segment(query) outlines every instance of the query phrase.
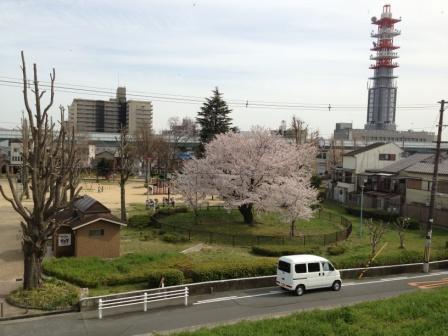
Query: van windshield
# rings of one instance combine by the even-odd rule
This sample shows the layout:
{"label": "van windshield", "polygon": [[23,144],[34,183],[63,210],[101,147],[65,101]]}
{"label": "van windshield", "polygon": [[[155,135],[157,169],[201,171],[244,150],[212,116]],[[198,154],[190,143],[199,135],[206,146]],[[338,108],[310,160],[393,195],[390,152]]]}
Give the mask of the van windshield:
{"label": "van windshield", "polygon": [[278,269],[284,272],[290,273],[291,271],[291,265],[288,263],[284,261],[279,261],[278,265]]}

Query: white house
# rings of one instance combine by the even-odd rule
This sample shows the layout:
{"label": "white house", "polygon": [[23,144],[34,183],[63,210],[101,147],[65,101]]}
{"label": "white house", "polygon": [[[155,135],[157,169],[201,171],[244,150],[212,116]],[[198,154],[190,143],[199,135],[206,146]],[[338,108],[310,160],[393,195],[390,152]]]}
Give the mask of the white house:
{"label": "white house", "polygon": [[381,169],[401,159],[403,151],[399,146],[393,143],[375,143],[344,154],[342,167],[336,169],[334,179],[335,185],[333,185],[332,198],[340,202],[345,203],[347,200],[349,193],[356,191],[359,182],[357,176],[363,173],[367,170]]}

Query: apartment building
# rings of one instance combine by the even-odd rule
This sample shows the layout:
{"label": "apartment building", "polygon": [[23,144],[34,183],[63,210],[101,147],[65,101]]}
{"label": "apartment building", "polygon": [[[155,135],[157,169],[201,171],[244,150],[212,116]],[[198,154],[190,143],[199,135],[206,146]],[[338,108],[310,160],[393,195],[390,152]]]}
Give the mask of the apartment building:
{"label": "apartment building", "polygon": [[144,125],[152,129],[152,103],[149,101],[126,100],[126,87],[118,87],[116,93],[116,97],[108,100],[101,100],[83,99],[75,98],[69,108],[69,122],[75,126],[75,130],[79,133],[89,133],[93,132],[110,133],[118,133],[122,126],[128,127],[129,133],[134,134],[139,125]]}

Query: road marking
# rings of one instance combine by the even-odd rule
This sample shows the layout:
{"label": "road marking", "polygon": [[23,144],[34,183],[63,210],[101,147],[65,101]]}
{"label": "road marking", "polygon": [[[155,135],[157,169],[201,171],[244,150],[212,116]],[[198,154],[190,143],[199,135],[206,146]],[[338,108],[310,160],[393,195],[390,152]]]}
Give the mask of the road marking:
{"label": "road marking", "polygon": [[[404,280],[410,279],[414,279],[427,277],[448,274],[448,271],[441,272],[427,274],[411,276],[405,276],[389,278],[383,278],[379,280],[373,281],[351,282],[347,283],[343,283],[343,287],[348,286],[352,286],[372,284]],[[241,296],[234,296],[222,297],[194,302],[193,305],[198,305],[210,303],[221,302],[233,300],[238,300],[248,298],[263,296],[272,295],[282,293],[285,291],[270,291],[270,292],[258,294]],[[443,285],[448,285],[448,278],[446,278],[446,283],[443,279]],[[433,282],[438,283],[442,282],[441,280],[437,280]],[[431,286],[431,284],[429,284],[425,286]],[[424,283],[430,283],[430,281]],[[430,288],[432,287],[425,287]]]}
{"label": "road marking", "polygon": [[421,282],[414,282],[408,283],[408,285],[419,288],[420,289],[428,289],[441,287],[446,286],[448,285],[448,278],[445,278],[443,279],[431,281]]}
{"label": "road marking", "polygon": [[263,296],[272,295],[276,294],[283,293],[283,291],[271,291],[267,293],[255,294],[253,295],[237,296],[224,297],[206,300],[201,300],[194,303],[193,304],[193,305],[197,305],[210,303],[221,302],[226,301],[243,299],[248,298]]}
{"label": "road marking", "polygon": [[353,282],[347,283],[343,283],[343,286],[352,286],[370,284],[381,283],[386,282],[397,281],[401,280],[418,278],[425,277],[443,275],[441,274],[446,274],[446,272],[440,272],[438,273],[434,273],[422,275],[413,276],[409,276],[390,278],[384,278],[380,280],[373,281]]}

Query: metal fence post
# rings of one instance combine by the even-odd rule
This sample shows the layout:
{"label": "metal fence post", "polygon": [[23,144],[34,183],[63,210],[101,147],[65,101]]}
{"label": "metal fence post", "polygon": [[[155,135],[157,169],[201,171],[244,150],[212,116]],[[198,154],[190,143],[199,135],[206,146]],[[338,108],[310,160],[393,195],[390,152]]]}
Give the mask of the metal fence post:
{"label": "metal fence post", "polygon": [[102,304],[102,300],[100,297],[99,302],[98,311],[98,315],[99,319],[102,319],[102,308],[103,310]]}
{"label": "metal fence post", "polygon": [[185,303],[184,301],[185,306],[188,306],[188,296],[189,290],[188,292],[188,287],[185,287]]}
{"label": "metal fence post", "polygon": [[147,292],[145,292],[144,295],[144,312],[148,311],[147,310]]}
{"label": "metal fence post", "polygon": [[4,317],[4,302],[2,302],[4,301],[0,302],[0,317]]}

